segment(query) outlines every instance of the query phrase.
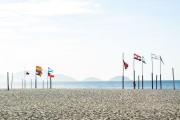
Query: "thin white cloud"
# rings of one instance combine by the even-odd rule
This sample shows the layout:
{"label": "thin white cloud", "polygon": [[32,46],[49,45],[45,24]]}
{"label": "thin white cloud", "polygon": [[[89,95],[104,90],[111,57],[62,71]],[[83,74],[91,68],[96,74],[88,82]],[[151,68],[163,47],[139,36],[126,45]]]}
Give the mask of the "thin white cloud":
{"label": "thin white cloud", "polygon": [[18,2],[6,3],[2,3],[0,4],[0,8],[1,12],[0,13],[0,17],[10,17],[15,16],[20,14],[21,15],[55,15],[80,14],[92,13],[93,14],[98,13],[100,12],[100,8],[98,4],[94,4],[86,1],[77,1],[59,0],[48,0],[42,1],[36,0],[38,1],[30,0],[32,1],[24,2]]}

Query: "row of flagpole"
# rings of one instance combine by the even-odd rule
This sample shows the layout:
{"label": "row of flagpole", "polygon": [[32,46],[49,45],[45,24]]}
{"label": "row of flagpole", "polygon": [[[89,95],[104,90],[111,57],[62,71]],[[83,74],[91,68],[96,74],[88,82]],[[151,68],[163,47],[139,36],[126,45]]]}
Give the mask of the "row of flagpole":
{"label": "row of flagpole", "polygon": [[[136,81],[135,77],[136,79],[135,66],[135,60],[141,61],[142,63],[142,89],[144,89],[144,78],[143,73],[144,75],[143,70],[143,64],[146,64],[144,57],[145,56],[136,55],[138,54],[133,54],[133,88],[136,89]],[[151,53],[152,70],[151,76],[152,78],[151,77],[152,83],[152,89],[154,88],[153,81],[154,78],[152,77],[154,76],[153,71],[153,66],[154,68],[153,63],[154,58],[156,60],[160,60],[160,78],[159,76],[160,80],[160,89],[162,89],[162,81],[161,70],[162,62],[164,65],[164,63],[161,56],[160,55],[158,56],[154,54]],[[122,89],[124,89],[124,69],[127,69],[129,67],[128,63],[125,62],[124,57],[124,52],[122,55],[123,66],[122,81]],[[174,74],[174,68],[172,69],[173,79],[173,84],[175,90]],[[138,89],[139,87],[139,75],[138,77]],[[157,74],[156,76],[156,82],[157,80]],[[157,85],[156,86],[157,88]]]}
{"label": "row of flagpole", "polygon": [[[133,88],[136,89],[135,72],[135,60],[141,61],[142,63],[142,89],[144,89],[144,83],[143,68],[143,64],[147,64],[146,63],[143,56],[142,56],[135,54],[133,56]],[[165,64],[164,63],[160,55],[159,58],[157,55],[153,54],[151,54],[152,68],[152,89],[154,88],[153,83],[153,59],[160,60],[160,89],[162,89],[161,70],[161,63]],[[37,88],[37,76],[42,76],[42,67],[38,66],[36,66],[35,73],[35,88]],[[122,89],[124,89],[124,69],[126,69],[130,66],[125,62],[124,57],[124,53],[122,54],[123,66],[122,83]],[[47,82],[47,89],[49,85],[48,84],[48,77],[50,77],[50,89],[52,89],[52,77],[53,79],[54,75],[52,75],[53,71],[52,69],[48,67]],[[24,84],[24,88],[26,88],[26,81],[25,76],[30,74],[29,72],[25,71],[25,66],[24,69],[24,83],[22,78],[22,89]],[[7,87],[9,91],[9,71],[7,74]],[[174,68],[172,68],[173,80],[173,84],[175,90],[174,74]],[[13,78],[13,74],[12,73],[11,88],[12,89]],[[140,78],[138,75],[138,89],[140,85],[139,84],[139,78]],[[157,74],[156,76],[156,89],[157,87]],[[31,80],[31,89],[32,87],[32,78]],[[43,89],[44,87],[44,79],[43,81]]]}
{"label": "row of flagpole", "polygon": [[[48,88],[52,89],[52,78],[54,78],[54,75],[52,75],[53,71],[52,69],[48,67],[47,76],[47,90]],[[40,76],[41,77],[43,73],[42,72],[43,68],[42,70],[42,67],[38,66],[36,66],[35,71],[35,81],[34,85],[36,85],[33,87],[37,88],[37,76]],[[30,72],[26,71],[24,66],[24,75],[22,79],[22,89],[25,88],[26,88],[26,77],[25,76],[30,74]],[[50,76],[50,82],[48,86],[48,79]],[[31,89],[32,87],[32,78],[31,80]],[[43,89],[44,87],[44,79],[43,81]],[[12,79],[13,81],[13,73],[12,75]],[[11,89],[12,87],[12,82],[11,83]],[[9,76],[8,74],[7,76]]]}

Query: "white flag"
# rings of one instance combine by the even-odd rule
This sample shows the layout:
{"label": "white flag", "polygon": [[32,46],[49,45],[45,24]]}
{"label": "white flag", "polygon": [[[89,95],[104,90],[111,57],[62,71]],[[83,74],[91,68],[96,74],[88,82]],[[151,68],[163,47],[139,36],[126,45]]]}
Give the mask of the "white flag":
{"label": "white flag", "polygon": [[151,54],[151,58],[154,59],[159,60],[159,56],[155,55],[156,54]]}

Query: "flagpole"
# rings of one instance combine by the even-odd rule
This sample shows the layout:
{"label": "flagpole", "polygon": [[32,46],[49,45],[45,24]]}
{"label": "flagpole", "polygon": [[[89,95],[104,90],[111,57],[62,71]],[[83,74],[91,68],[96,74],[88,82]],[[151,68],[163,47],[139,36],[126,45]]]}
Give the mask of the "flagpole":
{"label": "flagpole", "polygon": [[122,56],[123,62],[123,69],[122,82],[122,89],[124,89],[124,66],[125,68],[124,63],[124,52]]}
{"label": "flagpole", "polygon": [[157,82],[158,76],[156,74],[156,90],[157,88]]}
{"label": "flagpole", "polygon": [[151,55],[152,67],[152,90],[153,88],[153,62],[152,53]]}
{"label": "flagpole", "polygon": [[36,69],[35,70],[35,88],[37,88],[37,80]]}
{"label": "flagpole", "polygon": [[25,65],[24,67],[24,88],[26,88],[26,84],[25,75]]}
{"label": "flagpole", "polygon": [[48,70],[47,72],[47,90],[48,88]]}
{"label": "flagpole", "polygon": [[134,90],[136,88],[135,77],[135,66],[134,55],[133,56],[133,75],[134,79],[133,84]]}
{"label": "flagpole", "polygon": [[52,84],[51,75],[50,78],[50,89],[52,89]]}
{"label": "flagpole", "polygon": [[12,77],[11,84],[11,88],[12,90],[13,78],[13,74],[12,72]]}
{"label": "flagpole", "polygon": [[31,90],[32,88],[32,78],[31,80]]}
{"label": "flagpole", "polygon": [[174,72],[174,68],[172,68],[172,72],[173,80],[173,87],[175,91],[175,85]]}
{"label": "flagpole", "polygon": [[22,79],[22,90],[23,88],[23,77]]}
{"label": "flagpole", "polygon": [[44,78],[43,80],[43,90],[44,88]]}
{"label": "flagpole", "polygon": [[142,90],[143,88],[143,83],[144,85],[143,80],[143,60],[142,63]]}
{"label": "flagpole", "polygon": [[139,74],[138,77],[138,90],[140,88],[139,79]]}
{"label": "flagpole", "polygon": [[9,92],[9,72],[7,72],[7,89]]}
{"label": "flagpole", "polygon": [[162,85],[161,74],[161,58],[160,60],[160,89],[162,89]]}

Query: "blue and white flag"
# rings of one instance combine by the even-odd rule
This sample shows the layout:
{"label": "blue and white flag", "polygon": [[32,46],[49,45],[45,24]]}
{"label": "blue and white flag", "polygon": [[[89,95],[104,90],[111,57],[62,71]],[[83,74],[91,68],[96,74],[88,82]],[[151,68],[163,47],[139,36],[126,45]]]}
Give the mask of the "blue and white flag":
{"label": "blue and white flag", "polygon": [[48,67],[48,73],[52,73],[54,71],[52,69]]}

